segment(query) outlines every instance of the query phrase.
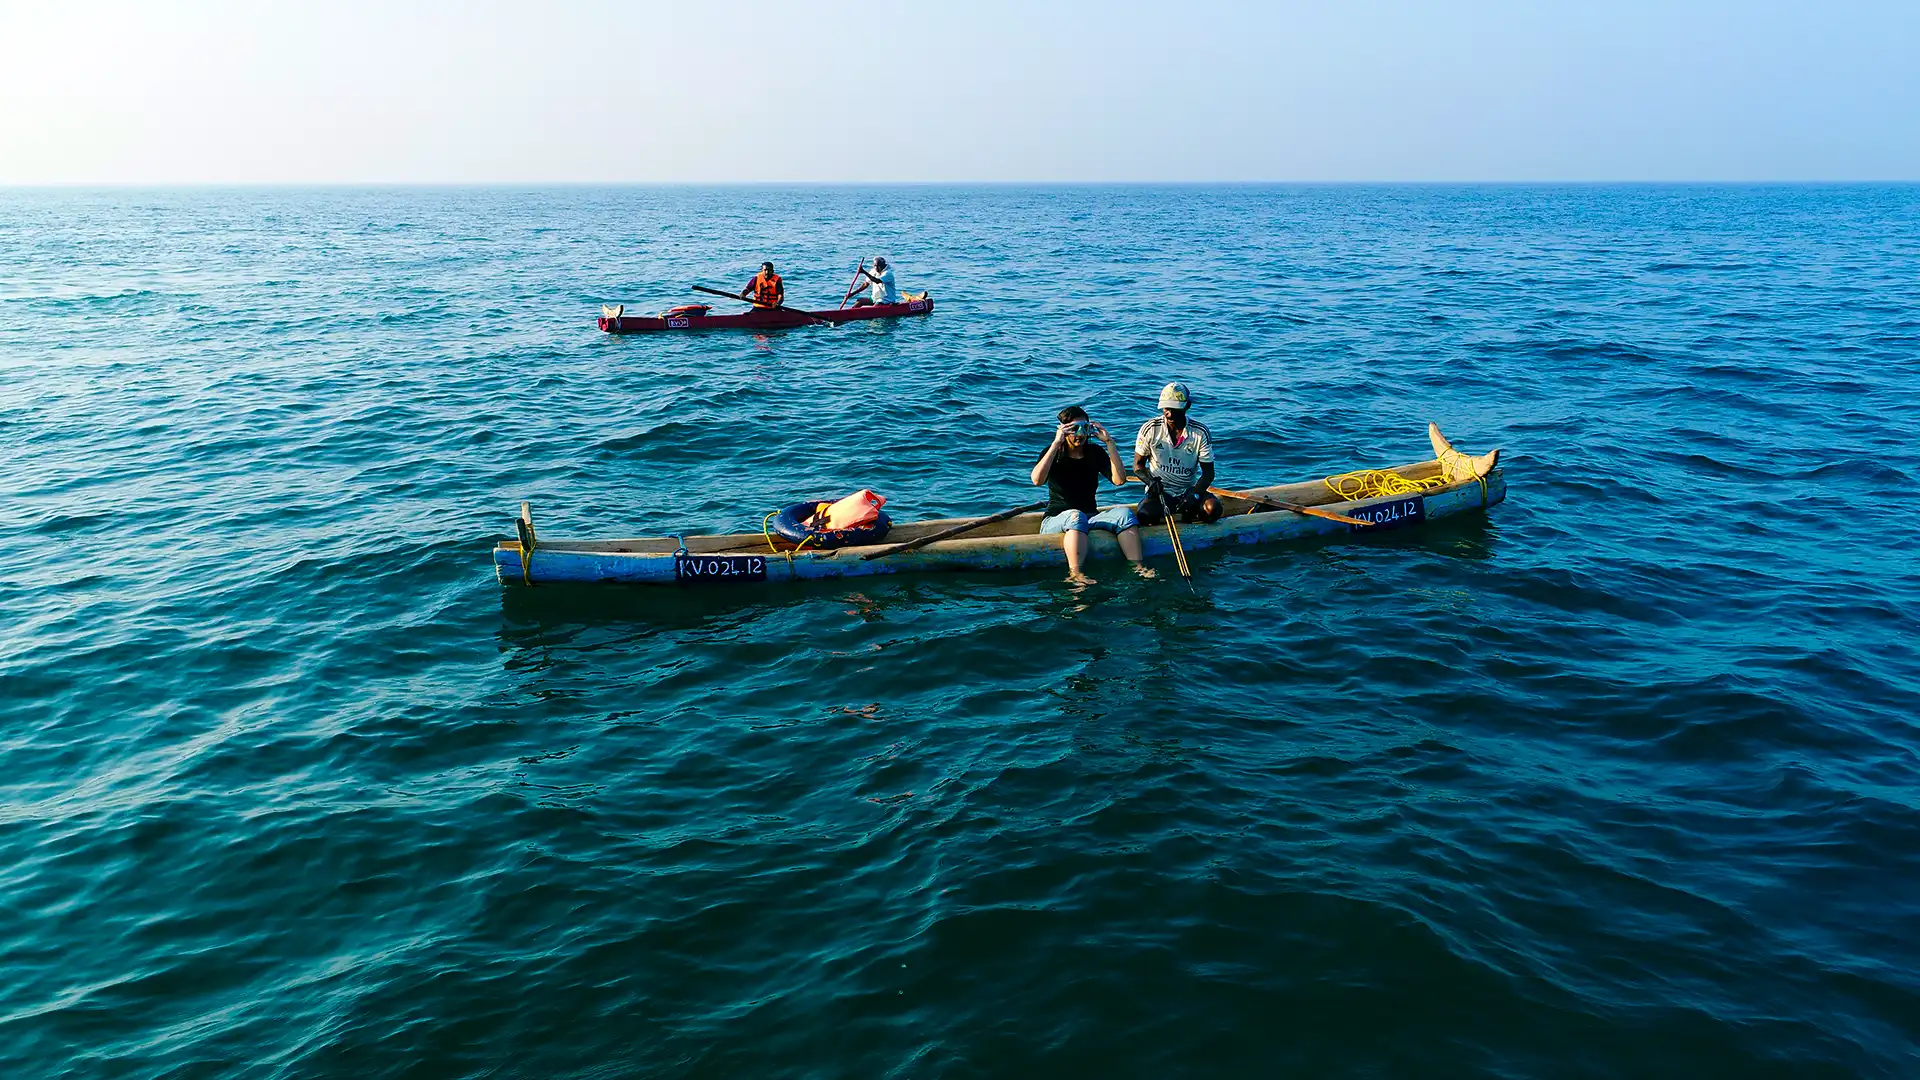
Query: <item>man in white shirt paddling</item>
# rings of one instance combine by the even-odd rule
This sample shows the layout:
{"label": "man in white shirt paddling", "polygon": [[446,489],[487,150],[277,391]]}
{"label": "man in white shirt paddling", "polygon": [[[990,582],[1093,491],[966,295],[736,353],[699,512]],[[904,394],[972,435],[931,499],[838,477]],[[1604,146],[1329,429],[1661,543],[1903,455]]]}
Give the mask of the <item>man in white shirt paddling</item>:
{"label": "man in white shirt paddling", "polygon": [[898,304],[902,302],[901,295],[897,289],[893,270],[884,257],[875,256],[873,270],[862,268],[857,272],[872,283],[870,297],[857,300],[855,306],[864,306],[884,304]]}
{"label": "man in white shirt paddling", "polygon": [[1148,492],[1137,507],[1137,516],[1143,525],[1158,524],[1170,513],[1179,514],[1181,522],[1214,522],[1223,514],[1223,504],[1208,492],[1214,476],[1214,460],[1209,429],[1187,417],[1192,399],[1184,383],[1168,383],[1159,396],[1160,415],[1142,425],[1135,440],[1134,474],[1147,483]]}

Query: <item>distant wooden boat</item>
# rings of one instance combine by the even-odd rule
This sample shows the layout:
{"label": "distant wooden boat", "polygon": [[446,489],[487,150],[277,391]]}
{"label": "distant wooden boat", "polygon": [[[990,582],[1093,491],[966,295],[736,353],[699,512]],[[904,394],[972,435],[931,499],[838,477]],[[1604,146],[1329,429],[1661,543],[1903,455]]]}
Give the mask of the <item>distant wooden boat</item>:
{"label": "distant wooden boat", "polygon": [[[972,519],[935,519],[894,527],[881,544],[824,551],[775,551],[761,533],[599,540],[536,539],[527,507],[523,503],[518,540],[503,541],[494,548],[495,571],[503,583],[613,582],[643,584],[724,585],[936,571],[982,571],[1065,566],[1060,537],[1038,533],[1041,513],[1026,513],[910,551],[869,560],[865,555],[955,526]],[[1321,480],[1250,489],[1243,494],[1326,509],[1374,523],[1365,527],[1267,507],[1240,497],[1223,497],[1227,513],[1214,524],[1181,524],[1180,537],[1186,550],[1397,528],[1478,510],[1503,501],[1507,490],[1497,451],[1474,458],[1458,453],[1430,426],[1436,458],[1381,470],[1427,488],[1413,493],[1342,500]],[[1165,525],[1140,530],[1146,558],[1171,554],[1171,542]],[[1110,534],[1091,535],[1094,560],[1119,559],[1117,543]]]}
{"label": "distant wooden boat", "polygon": [[801,313],[796,310],[757,308],[730,314],[675,314],[671,312],[660,316],[626,315],[623,307],[604,307],[598,322],[599,329],[612,334],[735,329],[754,330],[790,329],[817,324],[815,320],[837,323],[930,314],[934,301],[928,296],[894,304],[866,305]]}

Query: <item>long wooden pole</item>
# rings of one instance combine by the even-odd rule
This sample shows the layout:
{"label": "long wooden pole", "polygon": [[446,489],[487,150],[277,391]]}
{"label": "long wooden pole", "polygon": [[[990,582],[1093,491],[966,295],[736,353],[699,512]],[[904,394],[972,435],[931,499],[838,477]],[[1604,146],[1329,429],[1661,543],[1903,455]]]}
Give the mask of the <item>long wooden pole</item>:
{"label": "long wooden pole", "polygon": [[859,287],[861,277],[864,270],[864,258],[861,259],[849,288],[844,295],[837,310],[843,310],[847,302]]}
{"label": "long wooden pole", "polygon": [[1160,508],[1166,515],[1165,519],[1176,560],[1177,569],[1190,587],[1190,591],[1195,589],[1190,568],[1180,538],[1176,520],[1177,514],[1166,502],[1163,496],[1160,503]]}
{"label": "long wooden pole", "polygon": [[784,311],[801,316],[819,324],[834,325],[831,321],[783,304],[771,305],[763,304],[745,294],[727,292],[694,284],[691,288],[696,291],[743,301],[758,307]]}
{"label": "long wooden pole", "polygon": [[[1165,519],[1176,560],[1177,568],[1192,590],[1194,586],[1190,569],[1178,531],[1175,512],[1167,503],[1163,495],[1160,500],[1160,508],[1165,515]],[[1128,483],[1147,483],[1138,477],[1130,474],[1126,477]],[[1149,498],[1153,489],[1149,488]]]}
{"label": "long wooden pole", "polygon": [[1301,514],[1319,517],[1351,525],[1370,526],[1376,523],[1354,517],[1283,500],[1274,499],[1249,493],[1233,491],[1216,487],[1209,487],[1207,491],[1216,495],[1237,498],[1274,509],[1286,510]]}
{"label": "long wooden pole", "polygon": [[863,560],[869,561],[897,553],[916,549],[937,541],[947,539],[986,525],[995,523],[1025,513],[1043,509],[1047,504],[1047,500],[1041,500],[1030,504],[1013,508],[959,524],[929,535],[862,555]]}

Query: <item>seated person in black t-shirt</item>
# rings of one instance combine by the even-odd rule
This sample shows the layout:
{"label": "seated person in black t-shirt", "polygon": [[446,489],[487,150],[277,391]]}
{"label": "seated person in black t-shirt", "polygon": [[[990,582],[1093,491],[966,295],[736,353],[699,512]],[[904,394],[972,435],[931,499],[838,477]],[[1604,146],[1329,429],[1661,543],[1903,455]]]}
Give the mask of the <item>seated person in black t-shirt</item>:
{"label": "seated person in black t-shirt", "polygon": [[[1031,471],[1034,485],[1047,484],[1050,498],[1041,525],[1041,534],[1060,534],[1068,562],[1069,580],[1082,584],[1092,582],[1081,570],[1090,547],[1088,529],[1099,529],[1116,534],[1121,551],[1145,577],[1153,573],[1141,565],[1141,546],[1133,508],[1122,504],[1100,512],[1095,496],[1098,483],[1103,474],[1116,485],[1125,483],[1126,474],[1113,439],[1103,426],[1091,422],[1083,408],[1071,405],[1058,413],[1059,424],[1053,442]],[[1094,453],[1089,442],[1096,438],[1105,445],[1105,454]]]}

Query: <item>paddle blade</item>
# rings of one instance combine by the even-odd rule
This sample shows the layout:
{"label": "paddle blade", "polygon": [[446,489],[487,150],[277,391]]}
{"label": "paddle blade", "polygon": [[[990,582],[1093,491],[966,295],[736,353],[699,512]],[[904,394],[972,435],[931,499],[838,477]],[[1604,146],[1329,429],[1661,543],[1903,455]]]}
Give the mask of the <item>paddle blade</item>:
{"label": "paddle blade", "polygon": [[1363,526],[1372,526],[1378,523],[1334,512],[1304,506],[1298,508],[1298,512],[1350,525]]}

